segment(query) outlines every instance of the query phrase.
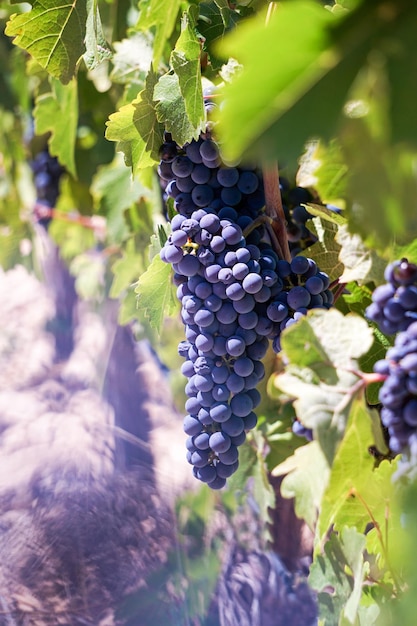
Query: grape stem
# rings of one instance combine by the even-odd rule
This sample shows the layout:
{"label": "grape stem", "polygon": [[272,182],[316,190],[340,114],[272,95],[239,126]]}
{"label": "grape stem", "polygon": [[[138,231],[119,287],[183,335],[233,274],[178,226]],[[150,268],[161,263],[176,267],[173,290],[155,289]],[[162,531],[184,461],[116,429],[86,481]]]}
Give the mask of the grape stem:
{"label": "grape stem", "polygon": [[334,294],[334,301],[336,302],[338,299],[343,293],[345,291],[346,283],[341,283],[340,284],[338,280],[334,281],[330,284],[330,289],[334,288],[337,284],[337,288]]}
{"label": "grape stem", "polygon": [[273,225],[276,218],[269,217],[268,215],[260,215],[250,224],[244,229],[243,234],[245,238],[254,230],[263,224],[268,231],[273,247],[278,254],[280,258],[283,258],[283,252],[280,244],[274,230]]}
{"label": "grape stem", "polygon": [[265,200],[266,215],[271,218],[271,226],[276,238],[277,245],[277,251],[282,259],[291,262],[291,256],[286,229],[286,224],[279,184],[279,171],[277,163],[263,165],[263,173]]}

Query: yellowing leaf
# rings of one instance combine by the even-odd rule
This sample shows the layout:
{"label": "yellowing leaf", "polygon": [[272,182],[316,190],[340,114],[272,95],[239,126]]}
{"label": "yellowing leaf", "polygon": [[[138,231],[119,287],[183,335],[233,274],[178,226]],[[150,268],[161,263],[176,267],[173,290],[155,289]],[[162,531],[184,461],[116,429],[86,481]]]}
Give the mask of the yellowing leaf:
{"label": "yellowing leaf", "polygon": [[13,43],[24,49],[45,69],[53,76],[66,85],[75,74],[77,62],[85,51],[84,41],[86,32],[87,13],[85,0],[74,0],[70,2],[51,0],[34,0],[31,11],[18,15],[14,14],[8,23],[5,32],[9,36],[15,37]]}

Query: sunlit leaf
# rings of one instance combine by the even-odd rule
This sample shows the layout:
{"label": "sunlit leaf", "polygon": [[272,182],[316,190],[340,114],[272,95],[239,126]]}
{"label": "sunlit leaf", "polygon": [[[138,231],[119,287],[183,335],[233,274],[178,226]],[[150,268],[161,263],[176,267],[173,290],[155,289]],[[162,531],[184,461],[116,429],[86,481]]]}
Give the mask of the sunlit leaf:
{"label": "sunlit leaf", "polygon": [[167,315],[171,315],[178,310],[178,305],[173,286],[171,282],[171,270],[170,266],[162,261],[159,256],[155,256],[146,272],[140,276],[136,291],[138,298],[138,306],[142,309],[150,324],[158,333],[161,330],[164,317]]}
{"label": "sunlit leaf", "polygon": [[156,107],[156,111],[159,123],[163,123],[167,131],[171,133],[173,138],[179,145],[183,145],[196,137],[196,132],[194,127],[191,123],[186,112],[184,99],[181,92],[178,75],[174,74],[165,74],[158,82],[155,88],[154,97],[157,102]]}
{"label": "sunlit leaf", "polygon": [[85,39],[86,51],[84,55],[84,59],[88,69],[93,70],[104,60],[111,58],[112,52],[108,44],[104,35],[98,5],[98,0],[87,0],[87,11],[86,34]]}
{"label": "sunlit leaf", "polygon": [[322,496],[326,485],[329,473],[328,463],[318,443],[313,441],[295,450],[294,454],[274,469],[271,475],[278,476],[284,475],[281,490],[282,495],[287,498],[295,498],[295,510],[297,515],[306,522],[311,529],[315,528]]}
{"label": "sunlit leaf", "polygon": [[53,0],[34,0],[32,8],[29,12],[18,15],[12,15],[5,31],[7,35],[14,37],[13,43],[24,49],[44,68],[53,76],[65,84],[69,82],[75,73],[77,64],[85,49],[84,43],[86,32],[87,9],[85,0],[75,0],[71,3]]}
{"label": "sunlit leaf", "polygon": [[153,62],[155,67],[157,67],[163,53],[164,48],[172,33],[176,23],[176,19],[181,5],[181,0],[140,0],[139,5],[139,19],[136,26],[138,30],[146,31],[155,26],[155,36],[153,50]]}
{"label": "sunlit leaf", "polygon": [[163,139],[162,128],[157,119],[153,102],[153,90],[156,78],[151,69],[148,75],[145,89],[140,92],[135,100],[129,104],[122,106],[119,111],[111,115],[107,123],[106,138],[119,143],[120,150],[124,152],[126,164],[132,167],[133,174],[137,173],[137,170],[153,166],[159,158],[158,151]]}
{"label": "sunlit leaf", "polygon": [[182,27],[180,36],[171,55],[171,64],[178,78],[180,90],[184,99],[187,116],[197,136],[203,130],[204,120],[205,119],[201,78],[201,63],[200,59],[201,51],[201,44],[195,33],[194,19],[191,15],[185,14],[182,21]]}

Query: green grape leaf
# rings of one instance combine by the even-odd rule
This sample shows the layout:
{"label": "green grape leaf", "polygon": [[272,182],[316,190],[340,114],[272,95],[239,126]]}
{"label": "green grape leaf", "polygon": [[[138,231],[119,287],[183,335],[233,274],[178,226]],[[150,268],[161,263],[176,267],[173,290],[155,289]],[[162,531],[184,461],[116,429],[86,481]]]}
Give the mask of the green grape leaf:
{"label": "green grape leaf", "polygon": [[197,24],[199,32],[204,36],[209,45],[215,40],[223,35],[226,30],[228,21],[227,16],[227,12],[231,13],[229,6],[220,8],[216,2],[202,2],[200,5],[200,10]]}
{"label": "green grape leaf", "polygon": [[392,564],[400,550],[399,546],[404,539],[406,531],[401,519],[403,511],[397,497],[393,476],[398,468],[397,460],[392,461],[384,460],[375,470],[370,481],[364,484],[359,494],[364,504],[372,514],[374,522],[373,526],[366,535],[367,543],[367,551],[377,557],[377,563],[380,568],[391,568]]}
{"label": "green grape leaf", "polygon": [[386,261],[379,256],[376,251],[369,248],[364,244],[360,236],[349,233],[347,226],[341,226],[336,234],[336,240],[340,247],[339,257],[345,268],[343,273],[340,277],[340,282],[348,283],[356,281],[360,284],[372,281],[380,285],[384,280],[384,272],[386,265]]}
{"label": "green grape leaf", "polygon": [[290,397],[294,398],[294,408],[298,418],[304,426],[313,430],[331,466],[335,452],[344,434],[353,400],[361,388],[360,381],[355,373],[358,358],[369,350],[373,341],[372,331],[363,319],[358,316],[350,314],[344,317],[337,309],[327,311],[312,311],[282,333],[281,341],[283,351],[289,362],[284,372],[274,376],[272,384]]}
{"label": "green grape leaf", "polygon": [[72,261],[69,268],[71,273],[75,278],[75,289],[82,299],[100,301],[104,298],[104,283],[105,265],[104,258],[100,255],[95,254],[90,251],[76,256]]}
{"label": "green grape leaf", "polygon": [[129,230],[127,222],[123,213],[144,195],[144,188],[136,179],[132,180],[131,174],[128,168],[124,165],[123,160],[119,154],[113,162],[107,165],[103,165],[99,167],[93,179],[90,189],[94,199],[95,208],[102,214],[106,216],[107,228],[108,235],[113,243],[120,242],[128,236]]}
{"label": "green grape leaf", "polygon": [[319,539],[323,540],[330,527],[334,525],[335,530],[339,530],[344,526],[356,527],[359,531],[364,532],[367,523],[371,521],[368,513],[361,500],[357,495],[368,482],[372,480],[374,460],[368,449],[374,442],[372,430],[372,423],[365,404],[363,398],[356,398],[353,402],[345,434],[338,448],[333,461],[329,482],[322,500],[318,526]]}
{"label": "green grape leaf", "polygon": [[77,63],[85,50],[84,42],[86,34],[87,8],[85,0],[75,0],[71,3],[52,0],[34,0],[31,11],[18,15],[12,15],[4,33],[14,38],[13,43],[24,49],[50,74],[57,79],[66,84],[74,77]]}
{"label": "green grape leaf", "polygon": [[263,433],[255,429],[252,433],[252,438],[256,445],[256,462],[253,469],[254,485],[254,496],[259,508],[260,514],[260,518],[263,520],[270,520],[270,513],[269,509],[273,510],[275,506],[275,492],[268,478],[268,471],[264,456],[264,451],[266,443]]}
{"label": "green grape leaf", "polygon": [[194,136],[197,137],[203,129],[205,124],[205,115],[201,79],[201,64],[200,60],[201,50],[201,45],[195,33],[195,26],[193,17],[190,9],[189,13],[184,14],[181,25],[181,33],[179,38],[171,55],[170,61],[173,69],[178,77],[179,85],[182,95],[184,99],[187,116],[194,130]]}
{"label": "green grape leaf", "polygon": [[409,244],[405,246],[398,246],[394,244],[392,251],[392,260],[400,259],[403,258],[407,258],[410,262],[417,263],[417,237]]}
{"label": "green grape leaf", "polygon": [[[364,80],[354,95],[366,110],[366,115],[360,114],[345,121],[341,134],[341,139],[346,163],[349,169],[347,210],[350,230],[358,233],[369,246],[384,250],[394,239],[399,247],[407,245],[417,236],[417,219],[416,214],[408,199],[417,194],[417,183],[413,169],[416,156],[416,146],[411,147],[393,144],[393,140],[389,132],[389,123],[385,119],[386,109],[390,106],[389,93],[383,68],[379,62],[364,74]],[[375,88],[379,90],[375,99]]]}
{"label": "green grape leaf", "polygon": [[157,76],[151,67],[146,79],[145,87],[140,93],[141,100],[135,104],[135,111],[133,117],[133,121],[140,135],[146,143],[146,150],[150,153],[151,157],[155,162],[159,162],[159,150],[163,140],[163,133],[164,129],[157,119],[153,97],[154,89],[157,82]]}
{"label": "green grape leaf", "polygon": [[140,170],[153,166],[159,159],[158,151],[163,139],[163,129],[157,120],[152,98],[154,84],[156,79],[152,68],[148,75],[145,89],[140,92],[135,100],[129,104],[123,106],[115,113],[110,116],[107,123],[106,138],[111,141],[118,141],[119,149],[124,153],[126,164],[130,166],[134,175]]}
{"label": "green grape leaf", "polygon": [[246,441],[239,451],[239,471],[234,473],[228,480],[228,487],[233,492],[244,491],[246,487],[249,477],[253,475],[255,466],[258,462],[258,458],[257,451]]}
{"label": "green grape leaf", "polygon": [[[257,423],[261,425],[268,443],[268,453],[266,458],[267,466],[271,470],[288,458],[293,455],[295,450],[306,443],[305,439],[294,434],[291,427],[295,416],[295,412],[292,403],[288,401],[283,403],[279,406],[270,412],[271,414],[264,425],[262,421],[263,416],[261,415]],[[268,388],[268,396],[270,394]]]}
{"label": "green grape leaf", "polygon": [[94,246],[94,236],[92,231],[77,223],[68,223],[63,220],[53,220],[48,231],[55,242],[59,245],[60,253],[64,259],[71,260],[82,252],[86,252]]}
{"label": "green grape leaf", "polygon": [[75,155],[74,157],[78,119],[78,100],[77,81],[74,79],[64,86],[56,79],[49,77],[51,90],[38,96],[34,110],[35,128],[37,134],[51,133],[48,143],[50,153],[58,158],[59,162],[76,178]]}
{"label": "green grape leaf", "polygon": [[182,3],[181,0],[140,0],[139,5],[139,18],[135,28],[142,31],[148,31],[151,27],[155,27],[155,35],[153,49],[153,63],[156,68],[162,56],[164,48],[172,33],[176,24],[177,16]]}
{"label": "green grape leaf", "polygon": [[136,249],[134,237],[128,238],[128,240],[123,251],[122,257],[116,260],[111,268],[114,276],[109,295],[112,298],[118,298],[130,287],[135,283],[137,283],[140,272],[143,266],[143,255]]}
{"label": "green grape leaf", "polygon": [[[334,49],[330,29],[340,23],[340,19],[314,2],[296,0],[279,7],[266,26],[263,14],[242,24],[238,33],[230,33],[218,47],[220,55],[234,57],[245,66],[242,72],[231,85],[224,87],[224,103],[219,120],[218,132],[224,143],[224,152],[228,158],[236,158],[246,151],[261,159],[276,158],[295,163],[307,139],[320,136],[330,139],[335,130],[349,87],[358,72],[367,53],[368,44],[358,37],[356,46],[350,45],[345,55]],[[273,63],[265,65],[265,59],[274,59]],[[298,37],[301,28],[303,35],[302,42]],[[331,92],[332,99],[325,96]]]}
{"label": "green grape leaf", "polygon": [[[316,217],[306,222],[306,227],[316,235],[318,240],[311,246],[303,252],[304,256],[313,258],[319,266],[320,270],[326,272],[332,281],[339,278],[343,271],[343,265],[339,259],[340,246],[336,240],[336,236],[338,228],[333,221]],[[306,205],[307,210],[311,212],[311,205]]]}
{"label": "green grape leaf", "polygon": [[87,0],[87,11],[86,34],[85,39],[86,51],[84,54],[84,60],[88,69],[91,70],[95,69],[101,62],[112,57],[112,52],[104,36],[98,5],[98,0]]}
{"label": "green grape leaf", "polygon": [[115,53],[112,62],[113,68],[110,77],[113,82],[123,84],[136,83],[140,80],[144,82],[151,66],[152,58],[152,39],[150,33],[135,33],[129,38],[114,43]]}
{"label": "green grape leaf", "polygon": [[[304,169],[308,169],[308,185],[314,187],[318,194],[321,201],[326,204],[333,204],[344,209],[347,190],[348,168],[345,162],[340,144],[335,138],[326,144],[321,141],[313,143],[313,149],[308,156],[308,161]],[[308,186],[302,184],[304,179],[297,183],[303,186]],[[303,173],[303,166],[300,171]]]}
{"label": "green grape leaf", "polygon": [[284,476],[281,486],[281,495],[286,498],[295,498],[295,511],[297,516],[305,521],[311,530],[315,528],[322,496],[326,487],[329,475],[329,465],[317,441],[313,441],[296,449],[292,455],[272,470],[272,476]]}
{"label": "green grape leaf", "polygon": [[185,104],[181,91],[178,76],[175,73],[163,75],[155,86],[154,97],[157,102],[156,107],[156,112],[159,122],[163,124],[167,131],[171,133],[174,140],[181,146],[195,138],[195,129],[189,119],[186,111]]}
{"label": "green grape leaf", "polygon": [[150,326],[158,332],[161,330],[165,315],[172,315],[177,312],[178,306],[175,291],[171,282],[171,269],[169,264],[163,262],[159,256],[155,256],[152,261],[146,272],[140,276],[138,284],[135,290],[138,296],[138,306],[149,320]]}
{"label": "green grape leaf", "polygon": [[[315,357],[310,357],[311,344],[303,339],[303,334],[307,333],[315,343],[316,349],[325,355],[325,360],[334,367],[348,370],[352,368],[356,360],[370,349],[373,341],[372,331],[368,326],[365,320],[356,315],[350,314],[344,317],[337,309],[331,309],[327,311],[317,310],[311,312],[285,331],[282,336],[282,345],[286,354],[294,365],[311,367],[312,363],[316,363]],[[300,349],[304,345],[304,352]]]}
{"label": "green grape leaf", "polygon": [[[344,626],[358,624],[357,618],[362,591],[362,585],[369,568],[368,564],[364,563],[363,554],[366,540],[364,535],[360,533],[354,528],[344,527],[338,536],[333,533],[325,545],[323,554],[316,557],[310,569],[309,584],[318,591],[319,615],[320,623],[329,626],[339,625]],[[326,588],[333,592],[325,592]]]}

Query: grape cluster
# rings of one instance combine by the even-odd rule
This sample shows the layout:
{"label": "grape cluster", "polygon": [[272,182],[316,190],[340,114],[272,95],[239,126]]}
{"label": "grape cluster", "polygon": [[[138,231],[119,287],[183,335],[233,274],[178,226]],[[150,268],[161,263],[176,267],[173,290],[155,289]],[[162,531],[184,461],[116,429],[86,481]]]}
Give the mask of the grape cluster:
{"label": "grape cluster", "polygon": [[412,322],[407,329],[397,335],[394,346],[388,350],[385,359],[375,362],[374,371],[386,377],[379,393],[379,399],[383,406],[381,413],[381,421],[388,430],[391,450],[395,453],[399,453],[405,450],[413,450],[417,458],[417,322]]}
{"label": "grape cluster", "polygon": [[304,438],[308,440],[306,441],[312,441],[313,437],[313,430],[304,426],[298,419],[295,419],[292,425],[292,432],[296,435]]}
{"label": "grape cluster", "polygon": [[55,206],[59,193],[59,184],[63,169],[56,158],[51,156],[48,150],[44,149],[35,156],[31,163],[31,167],[34,174],[34,180],[37,197],[37,205],[35,210],[39,222],[47,225],[51,219],[51,209]]}
{"label": "grape cluster", "polygon": [[289,245],[292,256],[296,255],[316,242],[318,238],[306,227],[306,222],[313,217],[303,205],[313,201],[314,199],[312,193],[307,189],[300,186],[291,186],[289,182],[286,178],[280,177],[280,188],[286,222],[286,227]]}
{"label": "grape cluster", "polygon": [[389,264],[385,271],[385,278],[387,282],[374,290],[371,303],[366,310],[366,316],[377,324],[382,332],[389,335],[406,330],[417,318],[417,265],[409,263],[406,258]]}
{"label": "grape cluster", "polygon": [[272,247],[263,215],[263,195],[262,178],[255,169],[237,166],[227,166],[221,161],[217,144],[206,135],[180,149],[171,139],[162,145],[159,173],[164,181],[167,195],[173,198],[177,213],[171,221],[172,231],[161,251],[161,260],[172,264],[186,337],[179,347],[179,353],[185,358],[181,371],[188,379],[186,387],[187,400],[184,427],[187,436],[187,457],[197,478],[215,488],[224,487],[227,478],[238,468],[238,446],[245,441],[245,432],[256,425],[257,419],[254,410],[260,402],[260,395],[256,387],[264,375],[263,359],[271,339],[276,352],[280,350],[279,338],[283,329],[294,323],[311,308],[331,306],[333,299],[328,276],[321,272],[313,260],[296,255],[290,262],[280,259]]}

